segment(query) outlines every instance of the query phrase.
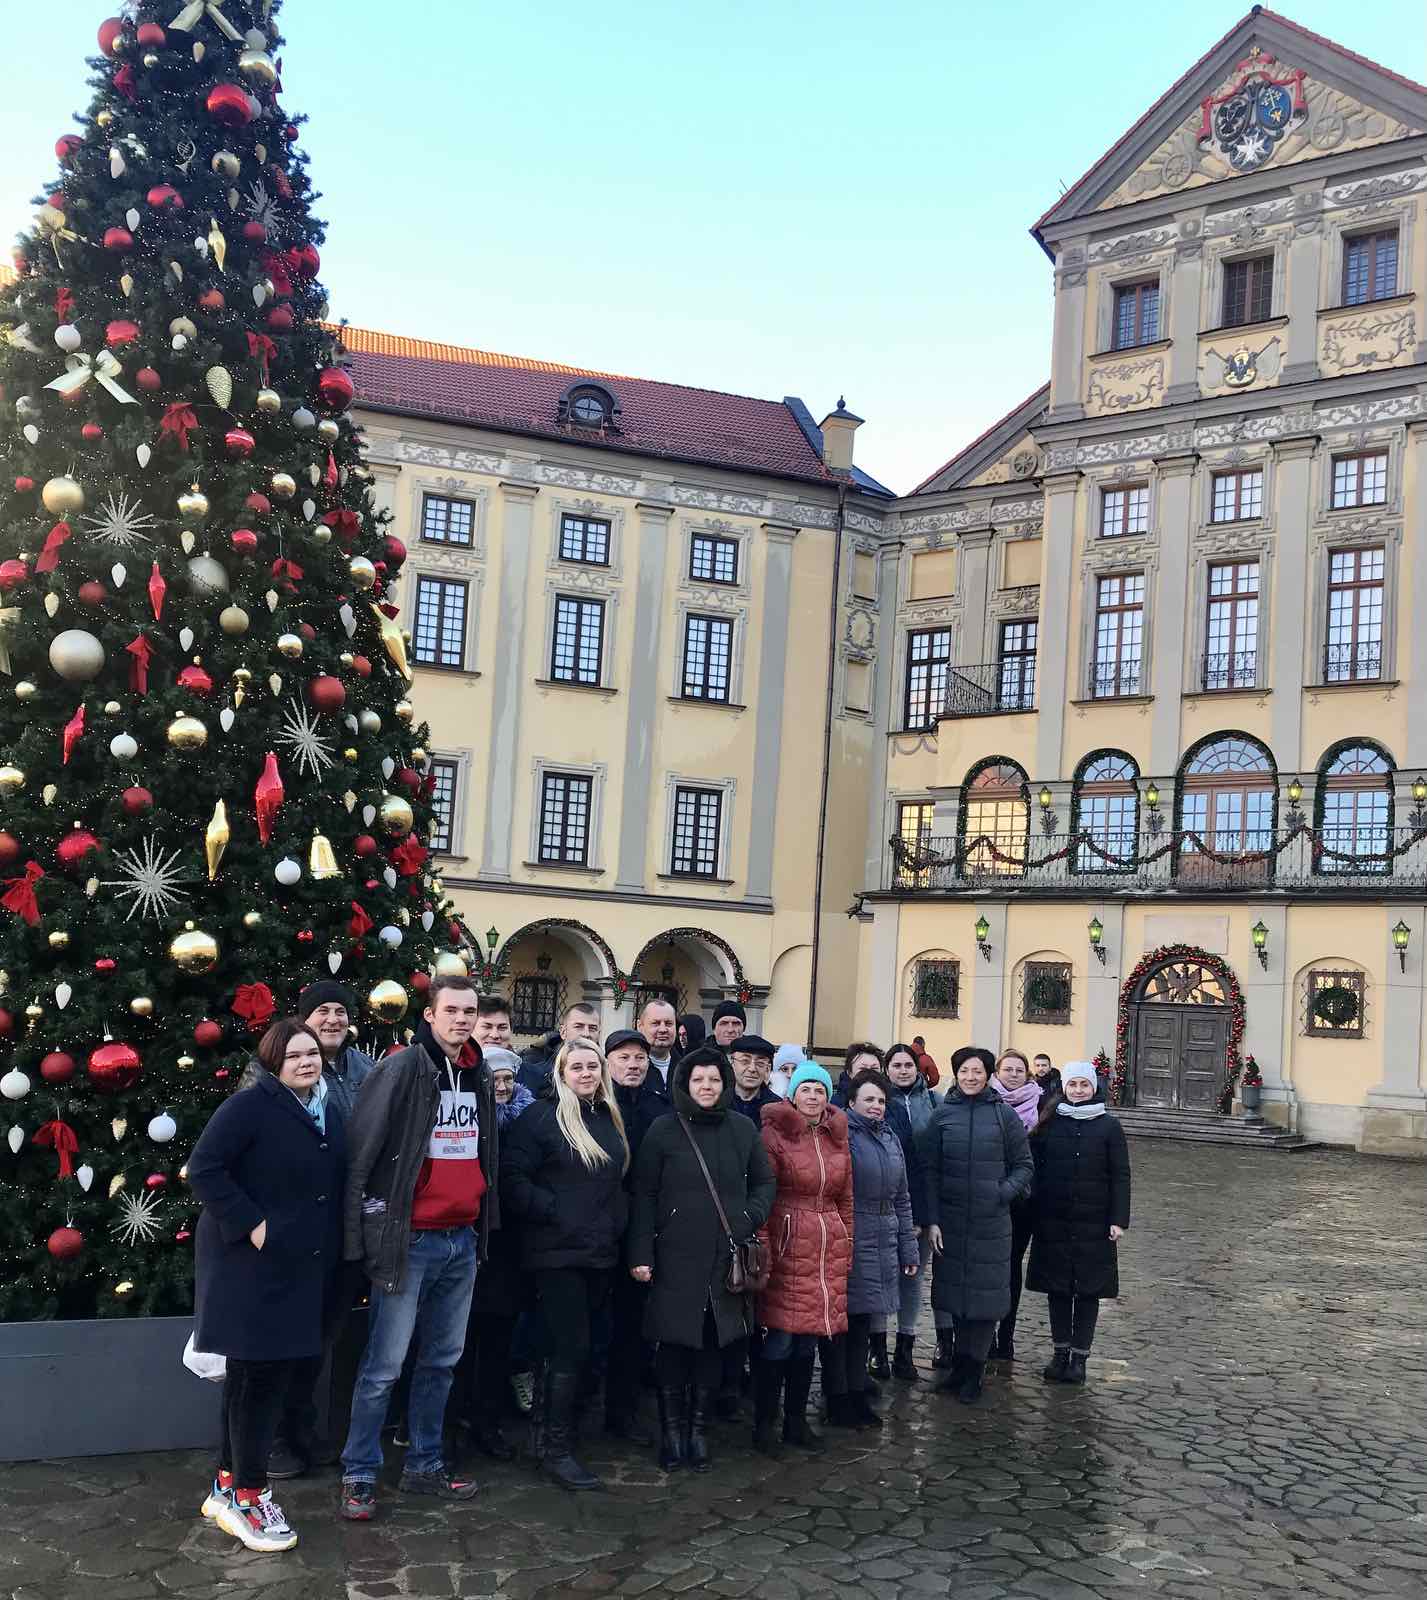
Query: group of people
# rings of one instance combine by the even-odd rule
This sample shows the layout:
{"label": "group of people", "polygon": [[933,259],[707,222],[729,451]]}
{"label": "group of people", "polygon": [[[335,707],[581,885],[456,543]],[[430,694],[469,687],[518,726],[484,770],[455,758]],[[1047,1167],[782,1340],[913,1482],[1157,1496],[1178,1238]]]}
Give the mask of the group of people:
{"label": "group of people", "polygon": [[1129,1154],[1092,1066],[967,1047],[954,1052],[946,1091],[924,1045],[850,1046],[838,1082],[816,1061],[750,1033],[738,1003],[720,1003],[707,1027],[657,998],[600,1045],[595,1009],[579,1003],[523,1058],[512,1051],[509,1006],[459,977],[435,977],[412,1042],[375,1062],[351,1044],[356,997],[328,979],[304,990],[296,1015],[269,1027],[238,1092],[217,1109],[187,1163],[198,1200],[195,1347],[226,1358],[218,1471],[201,1511],[253,1550],[284,1551],[297,1540],[269,1485],[334,1458],[316,1434],[315,1384],[353,1299],[349,1267],[365,1281],[369,1321],[341,1457],[341,1516],[370,1520],[389,1427],[406,1447],[399,1491],[462,1502],[478,1488],[451,1464],[444,1440],[449,1420],[497,1460],[515,1455],[501,1423],[526,1374],[531,1454],[540,1470],[571,1491],[601,1486],[578,1454],[581,1420],[601,1398],[605,1431],[640,1443],[639,1394],[650,1383],[658,1395],[658,1460],[665,1471],[709,1469],[713,1419],[736,1417],[751,1387],[754,1447],[770,1456],[825,1447],[807,1412],[818,1364],[828,1426],[878,1429],[877,1382],[918,1379],[914,1338],[929,1275],[942,1389],[974,1404],[990,1357],[1010,1362],[1027,1247],[1026,1287],[1048,1293],[1053,1344],[1046,1379],[1083,1384],[1100,1299],[1117,1295],[1116,1242],[1129,1222]]}

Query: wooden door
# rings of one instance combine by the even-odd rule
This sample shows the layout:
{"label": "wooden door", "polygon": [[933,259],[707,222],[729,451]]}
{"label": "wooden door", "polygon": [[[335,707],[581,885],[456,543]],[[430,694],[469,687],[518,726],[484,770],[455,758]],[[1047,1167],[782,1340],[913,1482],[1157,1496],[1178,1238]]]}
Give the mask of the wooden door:
{"label": "wooden door", "polygon": [[1229,1020],[1223,1008],[1185,1008],[1181,1019],[1180,1056],[1177,1103],[1182,1109],[1212,1113],[1216,1110],[1224,1076]]}
{"label": "wooden door", "polygon": [[1132,1068],[1136,1106],[1214,1112],[1223,1086],[1230,1017],[1227,1008],[1144,1004],[1137,1007]]}
{"label": "wooden door", "polygon": [[1133,1080],[1135,1085],[1135,1105],[1143,1107],[1172,1107],[1176,1105],[1180,1048],[1180,1008],[1161,1005],[1143,1005],[1138,1008],[1137,1024],[1134,1034]]}

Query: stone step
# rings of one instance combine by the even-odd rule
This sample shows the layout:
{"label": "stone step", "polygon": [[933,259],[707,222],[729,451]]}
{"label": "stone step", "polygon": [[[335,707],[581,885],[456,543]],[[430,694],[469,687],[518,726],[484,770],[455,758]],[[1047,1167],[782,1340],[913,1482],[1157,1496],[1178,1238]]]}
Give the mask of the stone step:
{"label": "stone step", "polygon": [[1245,1117],[1223,1117],[1211,1114],[1156,1108],[1123,1108],[1116,1112],[1127,1134],[1162,1139],[1296,1151],[1317,1147],[1302,1135],[1291,1132],[1256,1115]]}

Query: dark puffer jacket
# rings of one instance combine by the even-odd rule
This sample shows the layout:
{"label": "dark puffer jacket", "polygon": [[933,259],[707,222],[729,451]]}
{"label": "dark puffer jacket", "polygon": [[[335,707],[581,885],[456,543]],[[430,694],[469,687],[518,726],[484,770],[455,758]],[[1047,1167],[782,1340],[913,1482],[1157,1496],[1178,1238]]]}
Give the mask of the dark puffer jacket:
{"label": "dark puffer jacket", "polygon": [[1109,1226],[1129,1227],[1131,1178],[1127,1141],[1118,1119],[1107,1113],[1090,1120],[1054,1115],[1030,1142],[1035,1163],[1034,1229],[1026,1287],[1037,1292],[1116,1298],[1119,1292],[1117,1247],[1109,1238]]}
{"label": "dark puffer jacket", "polygon": [[548,1079],[533,1103],[511,1128],[501,1162],[501,1200],[522,1231],[521,1262],[526,1271],[562,1268],[609,1269],[616,1264],[628,1214],[624,1180],[628,1148],[605,1100],[582,1104],[583,1124],[610,1159],[590,1170],[567,1141],[557,1119],[555,1083]]}
{"label": "dark puffer jacket", "polygon": [[1034,1170],[1025,1132],[1014,1111],[1003,1105],[990,1086],[970,1100],[957,1089],[950,1090],[920,1140],[930,1221],[942,1229],[943,1252],[934,1259],[932,1299],[935,1310],[972,1321],[1001,1319],[1010,1309],[1011,1201],[1030,1193]]}
{"label": "dark puffer jacket", "polygon": [[720,1056],[723,1092],[714,1108],[698,1107],[687,1091],[692,1068],[708,1053],[701,1049],[674,1066],[671,1112],[653,1124],[643,1141],[634,1177],[633,1217],[626,1255],[631,1265],[652,1265],[654,1272],[643,1326],[647,1339],[696,1349],[702,1345],[705,1307],[712,1308],[720,1347],[745,1336],[750,1328],[748,1297],[731,1295],[725,1288],[731,1249],[685,1128],[689,1129],[703,1156],[737,1242],[747,1240],[765,1223],[774,1200],[774,1178],[765,1148],[750,1120],[731,1111],[734,1089],[731,1065]]}
{"label": "dark puffer jacket", "polygon": [[777,1330],[830,1337],[847,1329],[847,1280],[851,1264],[853,1192],[846,1114],[831,1105],[814,1129],[788,1100],[763,1108],[762,1136],[776,1179],[775,1203],[764,1233],[771,1255],[772,1275],[757,1309],[760,1324]]}
{"label": "dark puffer jacket", "polygon": [[848,1314],[895,1315],[899,1306],[901,1268],[919,1265],[919,1251],[901,1139],[887,1121],[867,1119],[854,1110],[847,1111],[854,1186],[853,1259],[848,1285]]}

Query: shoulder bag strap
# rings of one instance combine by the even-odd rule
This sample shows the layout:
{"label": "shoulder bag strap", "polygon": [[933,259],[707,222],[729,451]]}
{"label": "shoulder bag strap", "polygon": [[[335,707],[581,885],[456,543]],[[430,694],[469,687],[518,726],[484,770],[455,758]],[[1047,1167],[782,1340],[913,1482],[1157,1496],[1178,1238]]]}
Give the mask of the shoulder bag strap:
{"label": "shoulder bag strap", "polygon": [[676,1113],[677,1119],[684,1132],[695,1155],[707,1186],[722,1227],[731,1240],[733,1236],[729,1222],[703,1155],[694,1137],[689,1123],[683,1116]]}

